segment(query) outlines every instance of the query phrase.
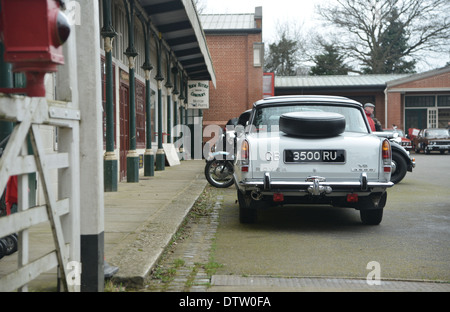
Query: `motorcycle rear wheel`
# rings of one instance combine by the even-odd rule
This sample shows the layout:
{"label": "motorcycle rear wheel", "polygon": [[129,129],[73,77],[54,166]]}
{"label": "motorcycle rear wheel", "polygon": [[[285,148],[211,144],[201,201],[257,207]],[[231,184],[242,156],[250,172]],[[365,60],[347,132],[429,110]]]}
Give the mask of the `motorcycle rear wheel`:
{"label": "motorcycle rear wheel", "polygon": [[234,171],[232,163],[229,161],[223,160],[219,160],[213,159],[215,160],[208,161],[205,167],[205,176],[208,182],[213,186],[219,188],[227,188],[234,184],[233,170]]}

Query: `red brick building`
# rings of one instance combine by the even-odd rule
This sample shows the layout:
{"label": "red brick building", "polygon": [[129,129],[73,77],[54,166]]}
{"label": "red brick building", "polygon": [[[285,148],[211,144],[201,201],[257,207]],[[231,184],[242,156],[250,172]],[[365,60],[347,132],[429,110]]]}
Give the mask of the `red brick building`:
{"label": "red brick building", "polygon": [[372,75],[350,76],[309,76],[275,77],[275,95],[303,94],[308,95],[316,94],[321,95],[336,95],[351,98],[363,104],[369,102],[375,104],[375,116],[381,123],[384,128],[390,128],[395,124],[399,129],[420,128],[446,128],[450,120],[450,66],[433,70],[422,73],[409,75]]}
{"label": "red brick building", "polygon": [[[243,14],[205,14],[200,16],[217,79],[215,89],[210,83],[210,109],[203,111],[203,126],[214,125],[224,126],[229,119],[237,117],[243,112],[251,107],[253,103],[263,97],[263,55],[264,51],[262,40],[262,7],[255,7],[255,13]],[[204,138],[205,143],[210,138]]]}
{"label": "red brick building", "polygon": [[450,66],[442,68],[387,82],[387,102],[388,104],[387,121],[389,125],[395,124],[405,129],[414,128],[444,128],[448,126],[450,121]]}

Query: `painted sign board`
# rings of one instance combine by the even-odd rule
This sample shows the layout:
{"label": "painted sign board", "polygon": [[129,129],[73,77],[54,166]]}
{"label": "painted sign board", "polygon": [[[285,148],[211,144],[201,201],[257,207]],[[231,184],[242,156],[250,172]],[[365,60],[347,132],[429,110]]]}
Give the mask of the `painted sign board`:
{"label": "painted sign board", "polygon": [[190,80],[192,81],[188,81],[188,109],[209,109],[209,81]]}

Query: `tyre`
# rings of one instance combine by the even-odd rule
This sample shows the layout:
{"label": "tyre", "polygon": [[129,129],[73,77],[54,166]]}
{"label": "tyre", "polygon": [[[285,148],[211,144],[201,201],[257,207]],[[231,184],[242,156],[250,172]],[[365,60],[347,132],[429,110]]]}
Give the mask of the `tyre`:
{"label": "tyre", "polygon": [[233,173],[234,171],[232,163],[229,161],[221,160],[217,160],[215,159],[211,161],[208,161],[205,167],[204,174],[205,172],[205,177],[210,184],[215,187],[220,188],[227,188],[234,184],[234,180]]}
{"label": "tyre", "polygon": [[6,254],[6,246],[5,246],[3,241],[1,239],[0,241],[0,259],[2,259]]}
{"label": "tyre", "polygon": [[393,151],[392,160],[394,170],[393,171],[391,175],[391,181],[395,184],[399,183],[405,176],[407,172],[407,164],[404,158],[396,152]]}
{"label": "tyre", "polygon": [[11,235],[4,237],[2,240],[5,247],[5,253],[6,255],[10,255],[17,251],[18,247],[18,242],[17,237],[13,235]]}
{"label": "tyre", "polygon": [[363,224],[368,225],[378,225],[381,223],[383,215],[383,210],[385,209],[375,209],[371,210],[360,210],[360,217]]}
{"label": "tyre", "polygon": [[384,208],[386,204],[387,200],[387,194],[386,192],[381,195],[377,204],[376,205],[372,197],[363,198],[359,201],[365,206],[360,208],[360,218],[363,224],[368,225],[378,225],[382,222]]}
{"label": "tyre", "polygon": [[281,115],[279,122],[280,130],[289,135],[307,137],[329,137],[336,136],[344,132],[346,124],[345,118],[343,115],[335,113],[319,112],[293,112]]}
{"label": "tyre", "polygon": [[252,207],[252,203],[253,201],[250,196],[242,194],[239,190],[237,190],[237,194],[239,207],[239,219],[240,223],[245,224],[249,224],[256,223],[257,219],[257,212],[256,208]]}

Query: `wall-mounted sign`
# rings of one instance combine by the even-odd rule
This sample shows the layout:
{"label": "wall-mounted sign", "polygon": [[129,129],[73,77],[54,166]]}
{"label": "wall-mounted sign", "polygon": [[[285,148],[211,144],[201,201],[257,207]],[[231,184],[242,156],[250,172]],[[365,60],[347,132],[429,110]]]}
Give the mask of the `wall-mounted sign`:
{"label": "wall-mounted sign", "polygon": [[192,80],[188,82],[188,109],[209,109],[209,81],[196,81]]}

